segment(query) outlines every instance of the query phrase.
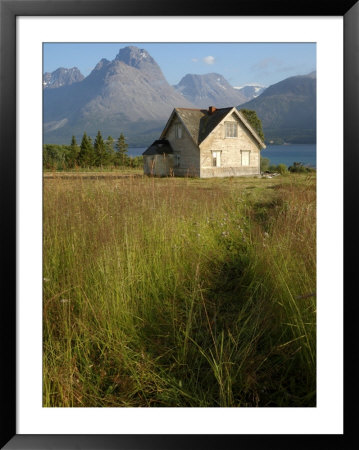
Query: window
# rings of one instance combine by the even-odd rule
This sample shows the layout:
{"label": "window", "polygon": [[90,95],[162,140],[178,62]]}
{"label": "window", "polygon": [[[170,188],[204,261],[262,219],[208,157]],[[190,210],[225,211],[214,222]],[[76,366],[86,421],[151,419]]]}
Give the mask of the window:
{"label": "window", "polygon": [[183,132],[182,125],[180,124],[176,124],[175,127],[175,132],[176,138],[182,138],[183,134]]}
{"label": "window", "polygon": [[249,166],[250,164],[250,151],[241,151],[241,165],[244,166]]}
{"label": "window", "polygon": [[235,122],[225,122],[225,136],[226,138],[231,137],[237,137],[237,123]]}
{"label": "window", "polygon": [[212,154],[212,166],[215,167],[220,167],[221,159],[221,152],[219,151],[213,151]]}
{"label": "window", "polygon": [[180,166],[180,156],[181,155],[177,154],[175,156],[175,167],[179,168]]}

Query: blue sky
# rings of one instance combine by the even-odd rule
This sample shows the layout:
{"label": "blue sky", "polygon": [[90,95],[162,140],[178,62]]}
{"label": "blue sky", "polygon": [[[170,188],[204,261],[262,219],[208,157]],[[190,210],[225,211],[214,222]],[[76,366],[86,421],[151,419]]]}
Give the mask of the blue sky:
{"label": "blue sky", "polygon": [[114,59],[120,48],[130,45],[134,45],[147,50],[160,66],[166,78],[170,84],[177,84],[183,76],[189,73],[194,74],[203,74],[213,72],[220,73],[234,86],[241,86],[252,83],[268,86],[291,76],[306,74],[316,69],[316,43],[153,43],[45,43],[44,48],[43,68],[44,72],[51,72],[60,67],[70,68],[76,66],[86,77],[91,71],[101,58],[105,58],[110,60]]}

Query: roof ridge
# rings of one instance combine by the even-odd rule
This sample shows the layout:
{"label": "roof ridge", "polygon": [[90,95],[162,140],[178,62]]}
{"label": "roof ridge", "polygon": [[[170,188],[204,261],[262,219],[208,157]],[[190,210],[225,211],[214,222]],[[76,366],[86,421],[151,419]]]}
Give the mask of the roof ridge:
{"label": "roof ridge", "polygon": [[[200,111],[204,111],[208,112],[208,108],[197,108],[179,107],[175,107],[176,110],[187,110]],[[235,107],[233,106],[226,106],[228,107],[223,107],[219,108],[215,107],[215,111],[214,112],[218,110],[231,109]]]}
{"label": "roof ridge", "polygon": [[186,110],[201,111],[206,111],[206,109],[204,108],[195,108],[181,107],[177,107],[174,109],[179,110]]}

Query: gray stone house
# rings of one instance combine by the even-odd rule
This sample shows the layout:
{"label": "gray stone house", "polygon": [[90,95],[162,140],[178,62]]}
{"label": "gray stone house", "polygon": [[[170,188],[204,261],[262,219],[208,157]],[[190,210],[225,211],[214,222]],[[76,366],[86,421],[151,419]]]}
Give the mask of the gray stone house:
{"label": "gray stone house", "polygon": [[144,173],[149,175],[166,176],[172,175],[179,176],[196,176],[202,178],[236,176],[247,176],[260,174],[260,150],[266,147],[264,143],[242,114],[234,107],[221,108],[209,107],[208,110],[204,109],[175,108],[172,113],[159,139],[154,142],[143,154],[144,160]]}

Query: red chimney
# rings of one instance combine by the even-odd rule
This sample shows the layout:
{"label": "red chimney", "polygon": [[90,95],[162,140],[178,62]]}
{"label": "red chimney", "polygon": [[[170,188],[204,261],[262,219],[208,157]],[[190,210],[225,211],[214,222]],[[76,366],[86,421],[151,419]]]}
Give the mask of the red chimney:
{"label": "red chimney", "polygon": [[208,109],[210,114],[214,113],[216,111],[216,107],[212,106],[208,106],[210,107]]}

